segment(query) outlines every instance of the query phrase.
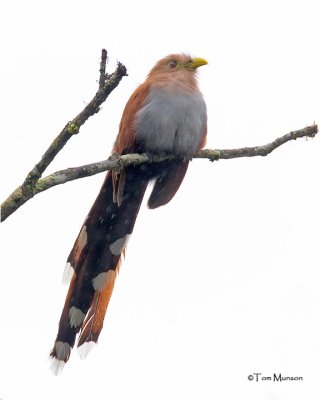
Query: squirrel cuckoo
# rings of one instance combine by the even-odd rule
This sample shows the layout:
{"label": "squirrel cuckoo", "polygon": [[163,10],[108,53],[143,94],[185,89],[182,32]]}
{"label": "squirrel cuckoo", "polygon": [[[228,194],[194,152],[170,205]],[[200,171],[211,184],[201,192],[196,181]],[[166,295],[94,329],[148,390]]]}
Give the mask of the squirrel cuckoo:
{"label": "squirrel cuckoo", "polygon": [[187,54],[168,55],[159,61],[151,70],[145,82],[136,89],[126,104],[120,124],[119,132],[114,145],[113,152],[121,155],[129,153],[146,153],[154,155],[174,155],[175,160],[128,167],[120,172],[108,172],[100,191],[83,225],[67,260],[67,267],[72,276],[69,288],[60,320],[58,334],[50,355],[53,359],[53,370],[56,374],[68,360],[77,335],[79,333],[77,346],[97,341],[103,325],[104,318],[113,289],[121,258],[133,229],[149,181],[155,182],[147,206],[152,209],[166,204],[171,200],[179,188],[188,168],[189,158],[205,145],[207,126],[206,106],[197,84],[196,69],[208,62],[201,58],[192,58]]}

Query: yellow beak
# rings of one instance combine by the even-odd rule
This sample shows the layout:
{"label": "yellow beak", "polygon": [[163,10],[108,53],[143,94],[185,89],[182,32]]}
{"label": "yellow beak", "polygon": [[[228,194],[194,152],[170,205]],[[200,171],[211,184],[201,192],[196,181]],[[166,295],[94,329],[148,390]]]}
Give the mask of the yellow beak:
{"label": "yellow beak", "polygon": [[202,58],[193,58],[191,61],[186,64],[186,68],[193,70],[201,66],[206,65],[208,64],[207,60],[206,60]]}

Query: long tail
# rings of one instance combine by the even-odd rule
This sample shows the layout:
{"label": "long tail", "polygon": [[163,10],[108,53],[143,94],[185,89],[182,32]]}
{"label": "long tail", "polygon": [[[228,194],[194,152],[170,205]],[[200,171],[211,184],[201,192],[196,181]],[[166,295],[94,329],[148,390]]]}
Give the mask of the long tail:
{"label": "long tail", "polygon": [[72,275],[70,285],[60,320],[58,332],[55,343],[50,355],[53,359],[53,372],[57,374],[70,357],[71,350],[75,343],[76,335],[80,332],[77,346],[97,341],[102,328],[105,314],[111,296],[122,255],[129,237],[132,232],[149,179],[143,166],[126,168],[124,184],[121,189],[121,201],[115,202],[114,187],[112,180],[112,174],[108,173],[99,194],[82,227],[71,252],[68,258],[67,266],[71,271]]}

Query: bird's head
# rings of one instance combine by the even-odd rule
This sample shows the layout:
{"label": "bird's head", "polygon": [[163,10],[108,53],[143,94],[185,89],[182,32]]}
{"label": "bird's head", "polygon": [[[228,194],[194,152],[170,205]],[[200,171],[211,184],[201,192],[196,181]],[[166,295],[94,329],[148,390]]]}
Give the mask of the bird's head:
{"label": "bird's head", "polygon": [[155,82],[160,82],[166,80],[172,80],[176,81],[180,80],[190,84],[196,82],[195,73],[198,67],[208,64],[206,60],[202,58],[193,58],[187,54],[172,54],[160,60],[151,70],[148,76],[149,79]]}

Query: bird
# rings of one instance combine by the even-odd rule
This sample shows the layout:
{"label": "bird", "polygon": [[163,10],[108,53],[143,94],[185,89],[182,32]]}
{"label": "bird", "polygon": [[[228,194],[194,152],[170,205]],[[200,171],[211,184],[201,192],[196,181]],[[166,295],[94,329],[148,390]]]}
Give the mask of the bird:
{"label": "bird", "polygon": [[144,83],[137,87],[129,99],[124,109],[112,153],[119,155],[134,153],[145,153],[152,156],[170,156],[170,160],[129,166],[119,171],[108,171],[99,193],[82,226],[67,260],[66,273],[71,280],[59,323],[58,332],[50,356],[53,362],[52,367],[54,374],[60,372],[69,358],[77,337],[77,347],[86,346],[88,350],[91,345],[97,343],[116,278],[146,190],[149,184],[154,184],[147,205],[151,210],[166,204],[172,199],[179,188],[186,174],[190,158],[205,146],[207,134],[207,107],[198,85],[197,68],[209,63],[203,58],[194,58],[184,53],[169,55],[158,61],[150,71]]}

